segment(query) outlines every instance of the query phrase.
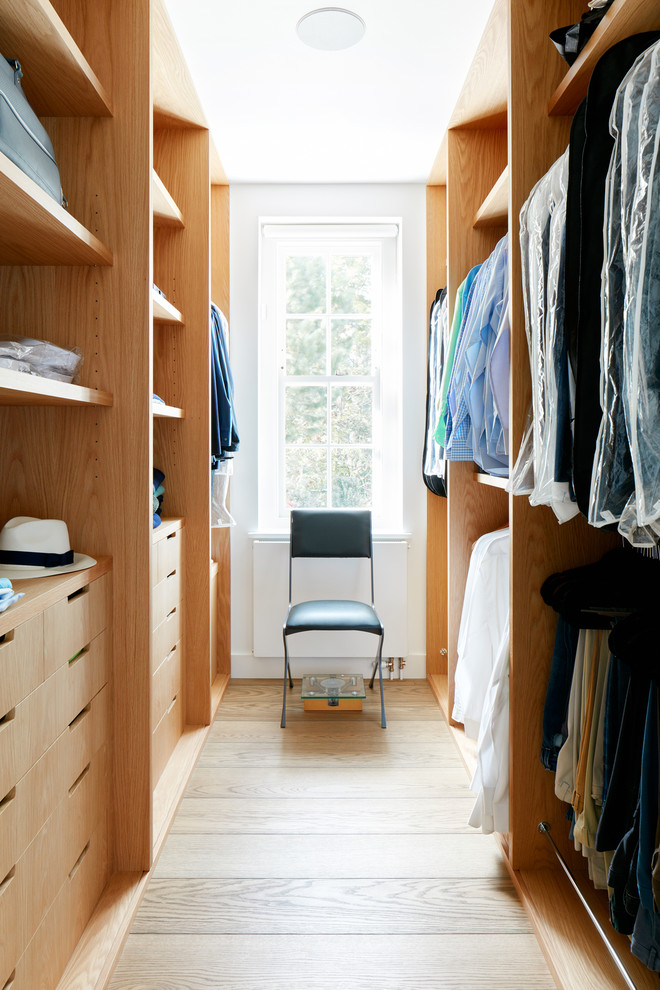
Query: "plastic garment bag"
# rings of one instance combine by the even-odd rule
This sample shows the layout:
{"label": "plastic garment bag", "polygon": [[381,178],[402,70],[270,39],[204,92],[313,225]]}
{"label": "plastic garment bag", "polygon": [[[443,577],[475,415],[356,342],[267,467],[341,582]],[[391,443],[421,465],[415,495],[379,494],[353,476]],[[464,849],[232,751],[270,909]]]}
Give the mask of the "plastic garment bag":
{"label": "plastic garment bag", "polygon": [[431,309],[429,335],[428,358],[426,433],[423,462],[423,477],[428,488],[436,494],[442,495],[446,494],[444,482],[445,476],[444,451],[437,442],[434,435],[440,412],[442,374],[449,343],[448,300],[446,288],[438,293]]}
{"label": "plastic garment bag", "polygon": [[570,423],[573,418],[574,389],[569,361],[564,319],[564,276],[566,205],[569,152],[565,152],[533,189],[520,214],[520,235],[525,323],[529,350],[532,385],[532,429],[530,434],[525,434],[513,474],[512,491],[519,493],[529,489],[529,443],[533,468],[533,485],[530,495],[531,505],[550,505],[561,523],[578,513],[569,479],[562,477],[559,467],[565,460],[560,444],[570,442]]}
{"label": "plastic garment bag", "polygon": [[615,141],[606,189],[604,242],[605,247],[601,294],[603,334],[601,354],[601,407],[603,411],[592,475],[588,521],[597,526],[618,522],[620,532],[634,545],[647,546],[655,544],[660,528],[660,375],[658,369],[660,301],[658,297],[658,249],[656,233],[660,207],[656,174],[658,167],[658,127],[660,123],[660,46],[656,44],[639,57],[617,91],[609,124]]}

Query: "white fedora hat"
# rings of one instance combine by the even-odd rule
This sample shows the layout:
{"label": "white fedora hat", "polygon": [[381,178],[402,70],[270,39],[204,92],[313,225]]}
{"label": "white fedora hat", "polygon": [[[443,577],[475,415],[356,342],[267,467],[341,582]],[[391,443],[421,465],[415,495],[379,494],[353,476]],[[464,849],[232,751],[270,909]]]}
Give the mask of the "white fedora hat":
{"label": "white fedora hat", "polygon": [[6,577],[12,580],[64,574],[87,568],[96,564],[96,560],[84,554],[75,553],[71,550],[67,525],[63,520],[41,519],[30,517],[15,517],[7,522],[0,532],[0,577]]}

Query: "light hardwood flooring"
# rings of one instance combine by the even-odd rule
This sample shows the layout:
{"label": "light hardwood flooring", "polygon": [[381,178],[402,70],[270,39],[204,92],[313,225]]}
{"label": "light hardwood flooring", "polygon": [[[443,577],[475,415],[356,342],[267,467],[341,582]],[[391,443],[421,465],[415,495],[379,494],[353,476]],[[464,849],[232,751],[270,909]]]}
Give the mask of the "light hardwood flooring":
{"label": "light hardwood flooring", "polygon": [[110,984],[110,990],[437,990],[554,990],[555,985],[492,838],[465,825],[473,803],[468,776],[426,681],[385,681],[388,728],[381,730],[378,691],[369,694],[363,713],[303,713],[298,681],[289,696],[287,729],[280,729],[281,681],[231,681],[187,789]]}

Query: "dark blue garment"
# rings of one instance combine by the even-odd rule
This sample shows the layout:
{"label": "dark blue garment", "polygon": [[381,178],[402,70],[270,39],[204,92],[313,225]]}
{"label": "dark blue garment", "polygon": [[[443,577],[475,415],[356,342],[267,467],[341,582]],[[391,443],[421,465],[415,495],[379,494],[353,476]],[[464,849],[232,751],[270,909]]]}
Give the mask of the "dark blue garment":
{"label": "dark blue garment", "polygon": [[551,771],[556,771],[557,757],[560,750],[567,737],[567,712],[579,633],[579,629],[571,625],[559,616],[543,715],[543,733],[541,759],[544,766]]}
{"label": "dark blue garment", "polygon": [[211,410],[212,414],[211,433],[211,454],[213,458],[220,459],[239,449],[239,442],[234,405],[234,385],[229,360],[226,332],[226,319],[218,308],[212,303],[210,320],[211,340]]}
{"label": "dark blue garment", "polygon": [[625,700],[630,680],[630,671],[628,666],[611,653],[605,700],[604,727],[603,778],[602,804],[606,801],[615,757],[617,744],[622,723]]}
{"label": "dark blue garment", "polygon": [[642,756],[642,769],[640,785],[640,808],[639,849],[637,865],[637,880],[640,902],[631,941],[631,952],[652,970],[660,973],[660,917],[655,910],[652,883],[652,865],[658,816],[658,707],[657,688],[652,684],[648,697]]}
{"label": "dark blue garment", "polygon": [[639,895],[637,887],[636,873],[639,845],[639,826],[640,806],[638,801],[630,829],[622,838],[613,855],[608,875],[608,885],[611,890],[609,906],[610,920],[616,931],[628,935],[632,934],[639,906]]}

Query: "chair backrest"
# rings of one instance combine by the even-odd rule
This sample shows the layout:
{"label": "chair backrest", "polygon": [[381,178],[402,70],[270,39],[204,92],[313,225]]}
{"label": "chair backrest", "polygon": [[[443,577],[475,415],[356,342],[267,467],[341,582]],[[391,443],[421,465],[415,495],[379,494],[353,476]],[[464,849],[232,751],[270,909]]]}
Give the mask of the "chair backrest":
{"label": "chair backrest", "polygon": [[293,509],[290,514],[291,518],[289,575],[289,598],[291,602],[292,571],[291,562],[295,557],[320,558],[369,558],[371,566],[371,595],[373,604],[373,570],[371,514],[370,510]]}

